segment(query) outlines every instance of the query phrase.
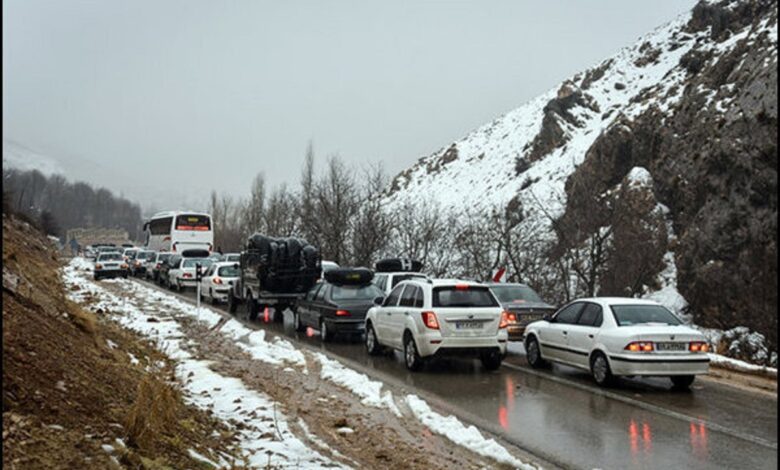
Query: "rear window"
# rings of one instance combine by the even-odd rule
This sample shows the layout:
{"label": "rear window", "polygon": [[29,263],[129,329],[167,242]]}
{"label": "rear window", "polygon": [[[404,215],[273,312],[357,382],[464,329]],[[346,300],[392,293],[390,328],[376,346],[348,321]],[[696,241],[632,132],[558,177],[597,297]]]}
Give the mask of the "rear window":
{"label": "rear window", "polygon": [[110,253],[105,253],[101,254],[98,258],[98,261],[117,261],[122,259],[122,255],[120,253],[116,252],[108,252]]}
{"label": "rear window", "polygon": [[153,257],[154,253],[153,251],[143,251],[145,252],[141,252],[137,255],[137,259],[141,260],[145,260],[150,259]]}
{"label": "rear window", "polygon": [[399,283],[406,280],[417,278],[425,278],[426,276],[422,274],[403,274],[399,275],[393,275],[392,286],[390,287],[394,287]]}
{"label": "rear window", "polygon": [[238,269],[232,266],[224,266],[220,268],[219,267],[218,274],[219,276],[228,277],[238,277],[239,273]]}
{"label": "rear window", "polygon": [[542,303],[543,301],[534,290],[526,286],[490,286],[493,292],[500,302],[505,303],[516,303],[521,304],[527,302],[533,302]]}
{"label": "rear window", "polygon": [[364,300],[368,301],[380,296],[382,296],[382,292],[373,284],[369,284],[367,285],[358,286],[342,285],[333,285],[331,291],[331,300],[335,301]]}
{"label": "rear window", "polygon": [[455,286],[449,286],[447,287],[437,287],[433,289],[432,306],[435,307],[497,307],[498,303],[487,287],[470,287],[466,289],[462,289]]}
{"label": "rear window", "polygon": [[614,305],[610,307],[614,313],[617,322],[619,326],[645,325],[659,324],[670,325],[678,325],[682,323],[677,317],[664,307],[656,305]]}
{"label": "rear window", "polygon": [[210,230],[210,217],[203,215],[188,215],[186,214],[177,216],[176,219],[175,230],[189,230],[206,231]]}
{"label": "rear window", "polygon": [[238,254],[232,254],[230,255],[226,255],[225,257],[225,261],[230,262],[239,262],[240,260],[240,255]]}
{"label": "rear window", "polygon": [[190,259],[185,259],[182,265],[183,268],[194,268],[198,263],[202,267],[206,267],[210,266],[214,261],[210,259],[206,259],[188,258]]}

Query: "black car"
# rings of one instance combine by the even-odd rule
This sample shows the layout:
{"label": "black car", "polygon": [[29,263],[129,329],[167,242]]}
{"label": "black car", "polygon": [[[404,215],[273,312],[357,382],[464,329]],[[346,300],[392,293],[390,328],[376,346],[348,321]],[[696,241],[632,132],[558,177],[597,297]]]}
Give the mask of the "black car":
{"label": "black car", "polygon": [[364,322],[367,311],[373,306],[376,298],[383,296],[383,292],[370,282],[373,276],[372,270],[364,268],[341,268],[331,270],[325,273],[325,280],[318,283],[308,291],[305,297],[298,303],[294,313],[294,322],[296,331],[303,331],[307,326],[320,329],[322,341],[330,341],[336,333],[362,333],[364,329]]}
{"label": "black car", "polygon": [[537,293],[527,285],[519,283],[486,283],[503,307],[509,314],[509,324],[507,328],[509,340],[514,341],[523,340],[525,329],[529,323],[543,319],[545,315],[552,315],[557,308],[543,301]]}

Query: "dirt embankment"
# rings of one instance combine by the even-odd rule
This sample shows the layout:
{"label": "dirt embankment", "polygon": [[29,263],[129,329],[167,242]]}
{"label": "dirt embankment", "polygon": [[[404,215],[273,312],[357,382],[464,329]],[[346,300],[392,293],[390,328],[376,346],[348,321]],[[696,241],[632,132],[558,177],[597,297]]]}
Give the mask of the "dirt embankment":
{"label": "dirt embankment", "polygon": [[42,234],[26,223],[3,213],[3,468],[210,468],[203,461],[192,456],[192,450],[215,461],[218,450],[227,461],[233,455],[231,433],[220,423],[203,412],[184,405],[179,391],[173,384],[172,364],[149,344],[111,324],[99,322],[92,313],[67,300],[58,270],[60,266],[54,249]]}

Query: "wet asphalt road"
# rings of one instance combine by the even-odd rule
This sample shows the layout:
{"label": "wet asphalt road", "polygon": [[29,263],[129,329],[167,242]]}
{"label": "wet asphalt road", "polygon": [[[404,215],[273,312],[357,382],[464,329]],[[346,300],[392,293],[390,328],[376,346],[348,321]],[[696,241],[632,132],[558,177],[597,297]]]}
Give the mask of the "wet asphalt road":
{"label": "wet asphalt road", "polygon": [[[277,333],[304,347],[326,352],[368,375],[421,396],[438,407],[482,428],[550,463],[567,468],[596,468],[611,469],[634,468],[739,468],[752,469],[777,468],[777,398],[769,394],[747,391],[705,379],[698,378],[690,392],[671,391],[668,379],[622,380],[616,387],[605,390],[594,385],[588,374],[565,366],[555,366],[550,370],[537,371],[528,367],[520,344],[513,344],[505,364],[498,372],[486,373],[477,361],[454,359],[428,364],[422,372],[410,373],[405,368],[399,352],[381,357],[368,357],[359,338],[337,338],[336,342],[323,344],[316,329],[297,334],[293,329],[290,311],[285,313],[283,322],[259,321],[247,325]],[[194,293],[188,292],[184,295],[194,301]]]}

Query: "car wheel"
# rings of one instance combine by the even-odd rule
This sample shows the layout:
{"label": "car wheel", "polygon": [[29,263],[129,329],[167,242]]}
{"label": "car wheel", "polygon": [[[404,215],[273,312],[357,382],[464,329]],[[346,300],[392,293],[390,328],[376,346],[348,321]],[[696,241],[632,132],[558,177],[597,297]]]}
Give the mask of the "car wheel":
{"label": "car wheel", "polygon": [[677,390],[688,390],[694,381],[696,377],[693,375],[684,375],[680,376],[671,376],[670,378],[673,384],[673,388]]}
{"label": "car wheel", "polygon": [[366,329],[365,336],[365,342],[366,350],[368,354],[374,356],[382,354],[382,348],[378,341],[374,330],[371,324],[369,324]]}
{"label": "car wheel", "polygon": [[494,351],[495,352],[486,353],[481,355],[480,359],[484,368],[489,371],[493,371],[498,369],[501,365],[503,358],[500,352]]}
{"label": "car wheel", "polygon": [[100,276],[96,274],[94,276],[94,280],[96,281],[100,280]]}
{"label": "car wheel", "polygon": [[332,341],[333,337],[333,333],[329,327],[327,326],[327,322],[321,319],[320,326],[321,338],[323,342],[328,342]]}
{"label": "car wheel", "polygon": [[530,336],[526,341],[525,347],[526,349],[526,355],[528,362],[532,367],[537,369],[542,368],[548,366],[548,363],[542,357],[541,349],[537,340],[534,336]]}
{"label": "car wheel", "polygon": [[218,304],[218,300],[217,299],[214,295],[213,291],[210,287],[209,291],[209,295],[210,301],[212,305],[216,305]]}
{"label": "car wheel", "polygon": [[297,332],[301,332],[305,330],[305,328],[302,323],[301,320],[300,315],[297,311],[293,311],[293,320],[294,330]]}
{"label": "car wheel", "polygon": [[614,380],[614,377],[612,373],[606,356],[603,353],[596,351],[591,358],[591,373],[596,383],[600,386],[608,386],[612,384]]}
{"label": "car wheel", "polygon": [[407,333],[404,340],[404,361],[407,368],[411,371],[419,371],[422,367],[423,361],[418,352],[413,338],[411,334]]}
{"label": "car wheel", "polygon": [[126,279],[128,278],[128,273],[126,272],[125,271],[122,275],[123,278]]}
{"label": "car wheel", "polygon": [[228,290],[228,312],[232,314],[235,314],[237,310],[238,306],[237,298],[235,296],[232,290]]}

